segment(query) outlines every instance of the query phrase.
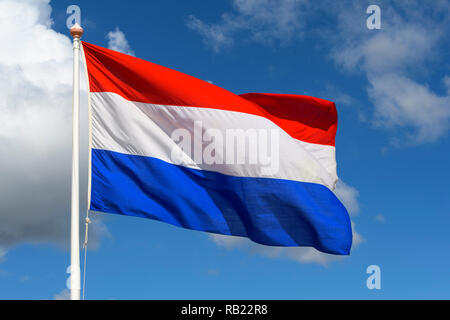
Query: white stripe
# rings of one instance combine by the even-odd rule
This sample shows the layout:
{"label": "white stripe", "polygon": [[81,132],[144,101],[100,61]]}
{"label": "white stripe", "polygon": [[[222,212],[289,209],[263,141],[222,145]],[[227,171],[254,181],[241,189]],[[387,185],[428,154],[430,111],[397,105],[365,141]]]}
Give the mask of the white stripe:
{"label": "white stripe", "polygon": [[[114,93],[104,92],[102,93],[91,93],[92,113],[92,148],[101,149],[133,155],[153,157],[169,163],[179,164],[173,156],[173,150],[178,150],[178,154],[181,158],[183,166],[204,170],[214,171],[229,175],[247,177],[263,177],[284,179],[323,184],[333,190],[337,181],[335,155],[335,147],[304,142],[293,138],[271,121],[263,117],[239,112],[205,108],[172,106],[149,104],[129,101]],[[260,163],[249,164],[249,155],[247,154],[242,164],[208,164],[197,157],[191,156],[188,152],[184,153],[171,136],[176,129],[183,128],[194,137],[194,121],[201,121],[203,128],[202,135],[211,131],[206,130],[214,129],[224,137],[232,129],[244,129],[263,130],[270,133],[273,129],[278,135],[279,153],[274,154],[272,164],[275,171],[267,171],[267,166]],[[213,142],[217,157],[226,160],[226,142],[218,139]],[[203,151],[210,142],[204,142]],[[278,161],[278,166],[274,165]]]}

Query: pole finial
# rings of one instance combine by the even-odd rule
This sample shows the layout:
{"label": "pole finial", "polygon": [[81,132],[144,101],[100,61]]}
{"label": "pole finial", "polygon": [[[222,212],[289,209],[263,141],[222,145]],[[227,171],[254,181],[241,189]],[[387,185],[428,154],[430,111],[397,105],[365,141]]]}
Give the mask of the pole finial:
{"label": "pole finial", "polygon": [[84,32],[83,28],[77,23],[75,23],[70,29],[70,34],[71,34],[73,38],[81,38]]}

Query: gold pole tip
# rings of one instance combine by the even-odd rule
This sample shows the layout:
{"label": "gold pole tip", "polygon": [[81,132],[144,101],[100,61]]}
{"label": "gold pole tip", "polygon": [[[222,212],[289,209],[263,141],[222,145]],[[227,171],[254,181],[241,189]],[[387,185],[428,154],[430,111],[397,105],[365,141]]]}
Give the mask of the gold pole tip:
{"label": "gold pole tip", "polygon": [[73,38],[81,38],[84,32],[83,28],[77,23],[75,23],[70,29],[70,34],[71,34]]}

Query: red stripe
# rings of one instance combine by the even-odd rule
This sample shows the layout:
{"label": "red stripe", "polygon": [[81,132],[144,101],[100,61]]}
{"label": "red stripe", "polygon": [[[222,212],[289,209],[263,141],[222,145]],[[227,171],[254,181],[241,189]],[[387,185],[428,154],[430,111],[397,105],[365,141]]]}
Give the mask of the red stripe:
{"label": "red stripe", "polygon": [[334,103],[326,100],[312,97],[296,95],[266,94],[251,93],[238,96],[217,86],[185,74],[127,55],[84,42],[83,45],[89,76],[90,92],[110,92],[115,93],[130,101],[166,105],[201,107],[241,112],[264,117],[272,121],[294,138],[306,142],[334,146],[337,126],[337,115]]}

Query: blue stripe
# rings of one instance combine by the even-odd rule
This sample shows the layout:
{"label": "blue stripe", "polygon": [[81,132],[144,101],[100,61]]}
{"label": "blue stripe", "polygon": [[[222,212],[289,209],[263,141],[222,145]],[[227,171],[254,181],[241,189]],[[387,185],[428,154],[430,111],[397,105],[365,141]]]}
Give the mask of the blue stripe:
{"label": "blue stripe", "polygon": [[323,252],[337,254],[349,254],[352,240],[352,233],[349,217],[345,208],[331,191],[323,185],[278,179],[237,177],[209,171],[205,171],[174,165],[155,158],[123,154],[104,150],[92,149],[91,210],[103,212],[143,217],[162,221],[185,228],[222,234],[248,237],[258,243],[275,246],[311,246]]}

